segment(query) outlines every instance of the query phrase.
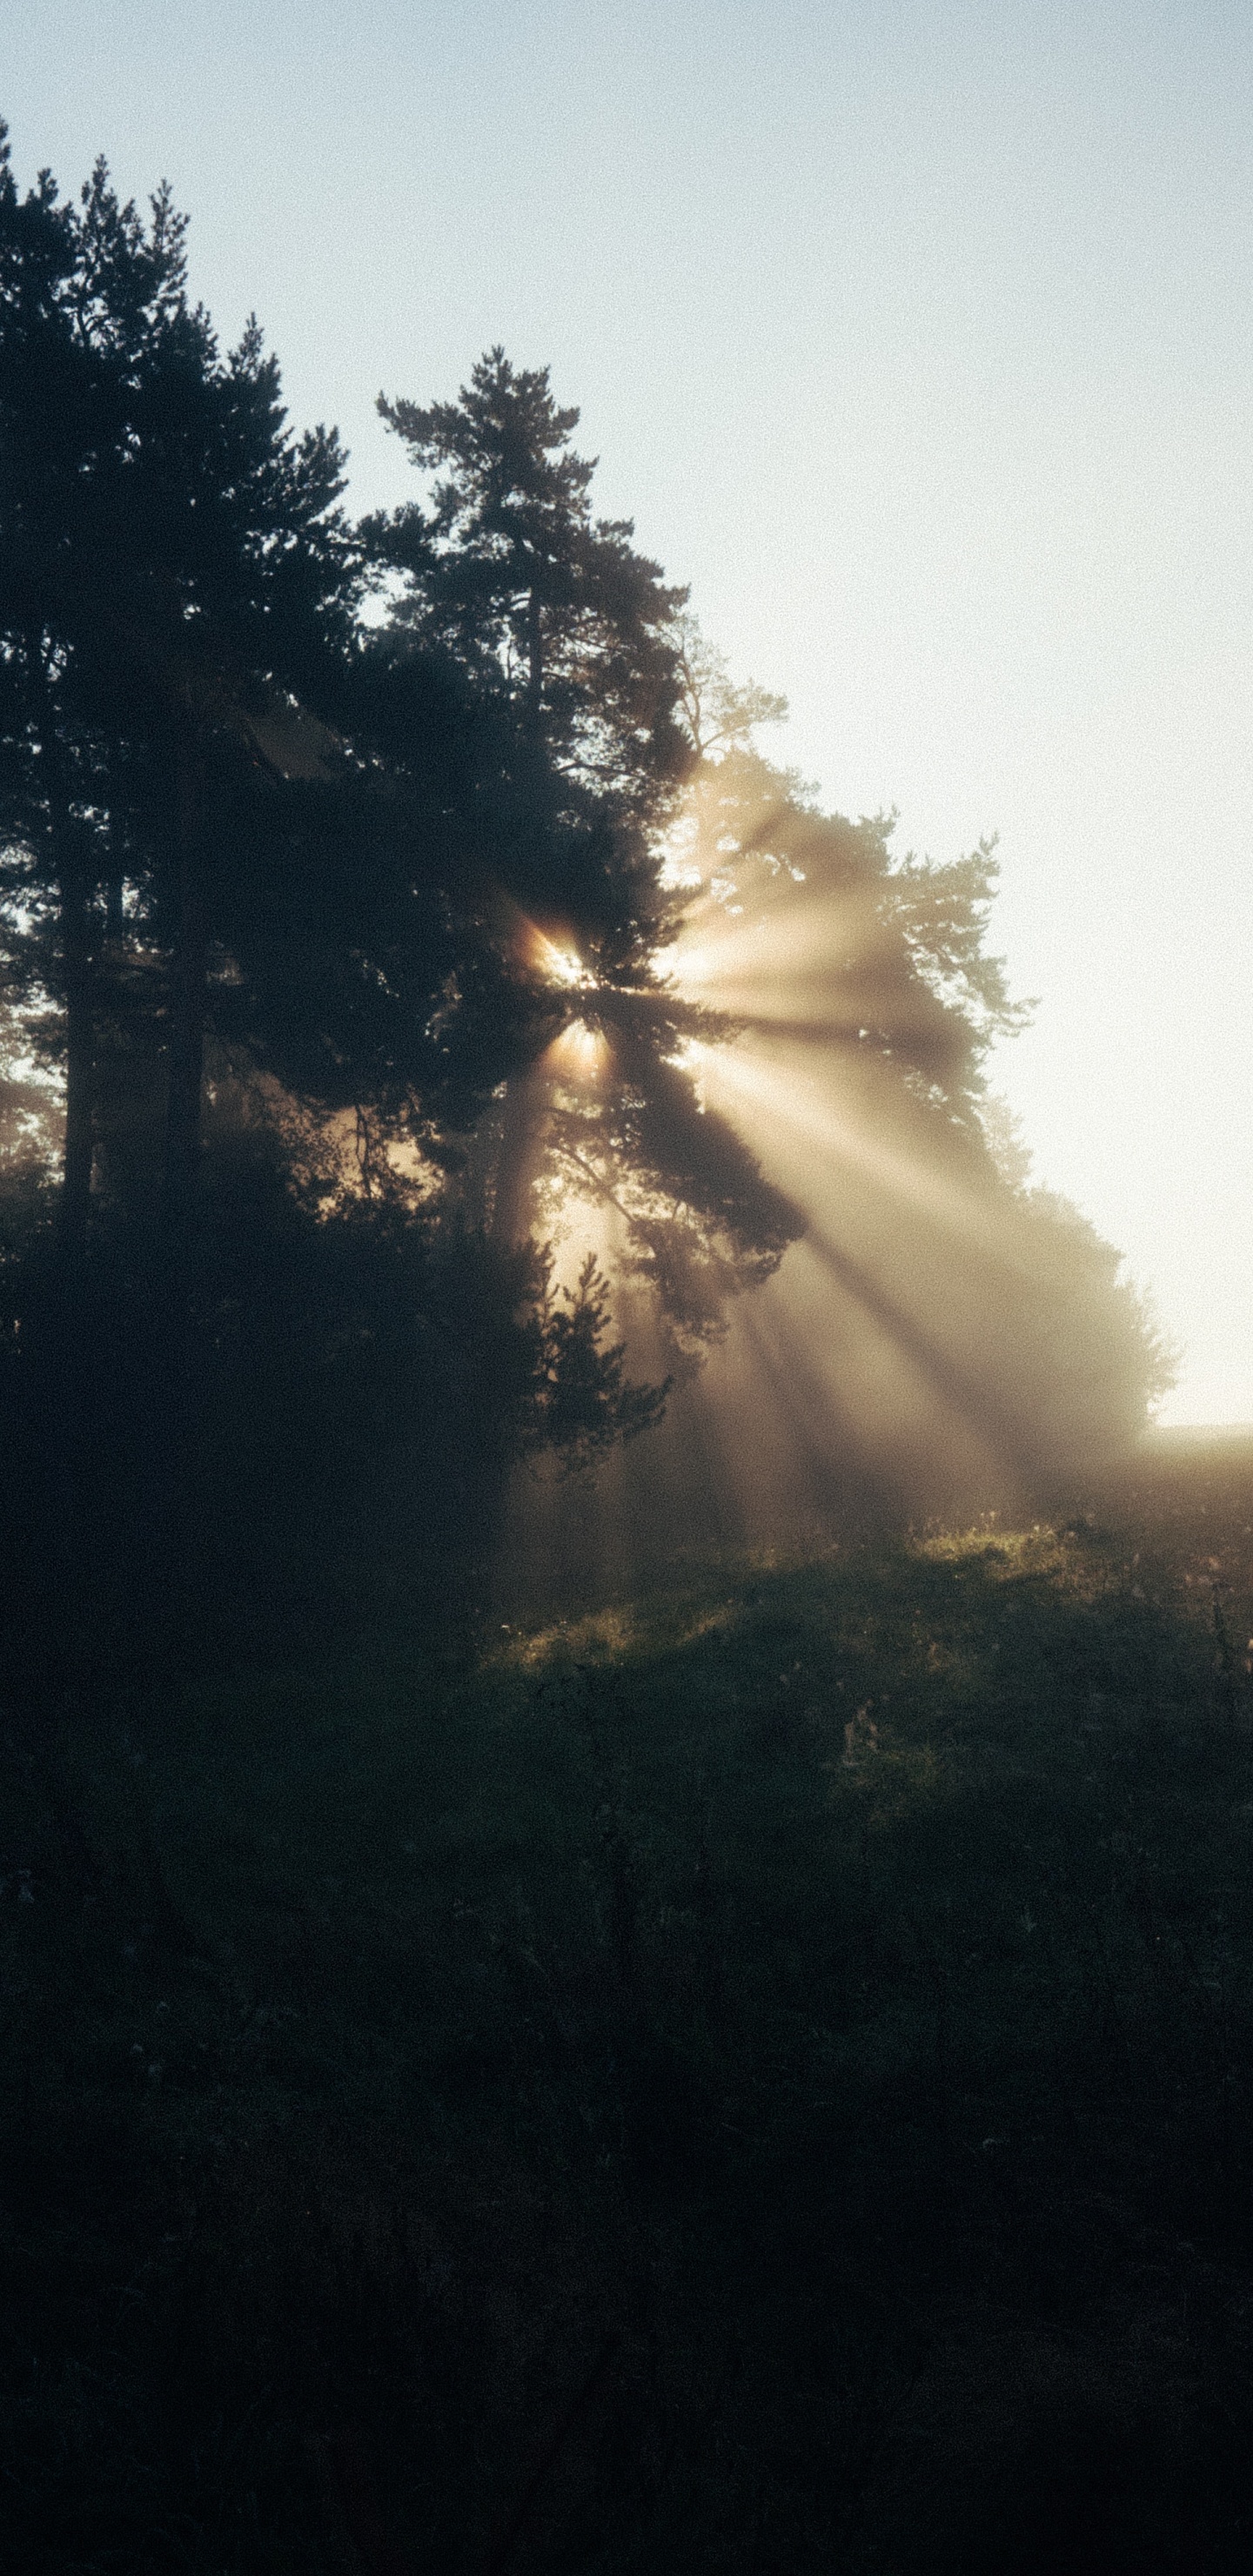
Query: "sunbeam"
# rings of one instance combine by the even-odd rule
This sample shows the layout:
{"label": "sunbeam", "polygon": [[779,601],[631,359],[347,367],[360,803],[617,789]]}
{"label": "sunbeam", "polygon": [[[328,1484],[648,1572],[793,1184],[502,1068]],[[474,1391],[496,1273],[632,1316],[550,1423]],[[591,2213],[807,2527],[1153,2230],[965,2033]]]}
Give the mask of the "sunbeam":
{"label": "sunbeam", "polygon": [[581,958],[573,948],[560,945],[524,916],[521,946],[524,959],[535,971],[552,983],[564,988],[577,989],[586,985],[592,980]]}
{"label": "sunbeam", "polygon": [[603,1032],[591,1026],[583,1019],[572,1020],[551,1044],[540,1061],[543,1067],[558,1077],[583,1085],[594,1082],[608,1060],[609,1049]]}
{"label": "sunbeam", "polygon": [[[659,1375],[679,1355],[680,1377],[665,1426],[577,1504],[557,1495],[527,1531],[531,1551],[541,1524],[564,1563],[644,1562],[690,1544],[794,1537],[868,1511],[910,1516],[1022,1506],[1047,1483],[1132,1437],[1147,1376],[1143,1317],[1110,1252],[1071,1210],[1006,1178],[988,1144],[978,1057],[992,1030],[1011,1031],[1021,1019],[982,948],[984,910],[996,872],[987,849],[946,869],[891,863],[885,826],[818,816],[758,761],[744,762],[738,838],[736,755],[726,756],[689,809],[667,880],[686,904],[672,945],[659,959],[667,991],[719,1015],[717,1026],[675,1035],[671,1080],[693,1084],[710,1143],[734,1135],[794,1211],[793,1235],[752,1290],[710,1310],[699,1352],[666,1312],[666,1276],[648,1252],[657,1204],[623,1160],[643,1058],[630,1043],[620,1063],[586,1018],[573,1019],[546,1051],[551,1169],[544,1202],[564,1246],[590,1240],[618,1280],[617,1316],[635,1364]],[[546,942],[531,952],[553,982],[566,955]],[[599,994],[610,1025],[623,999]],[[717,1275],[717,1219],[707,1245]]]}
{"label": "sunbeam", "polygon": [[806,1204],[836,1199],[850,1172],[866,1178],[888,1199],[902,1203],[1009,1260],[995,1220],[971,1190],[911,1158],[861,1124],[819,1088],[821,1079],[834,1090],[842,1069],[827,1056],[816,1073],[814,1052],[794,1050],[784,1062],[768,1060],[745,1045],[714,1048],[698,1044],[693,1049],[708,1100],[727,1109],[755,1149],[777,1168],[785,1186],[800,1189]]}

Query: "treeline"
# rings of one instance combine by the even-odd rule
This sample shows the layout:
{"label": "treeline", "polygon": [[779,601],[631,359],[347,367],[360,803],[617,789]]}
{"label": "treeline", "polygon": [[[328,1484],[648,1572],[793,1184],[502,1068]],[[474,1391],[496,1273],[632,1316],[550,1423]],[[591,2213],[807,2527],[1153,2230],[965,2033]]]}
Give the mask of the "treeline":
{"label": "treeline", "polygon": [[692,755],[681,715],[676,592],[632,545],[630,526],[600,520],[547,378],[490,353],[457,404],[382,406],[435,495],[360,525],[343,508],[344,456],[333,432],[292,433],[258,329],[225,352],[187,286],[185,224],[162,191],[145,217],[119,200],[102,163],[74,203],[46,176],[20,195],[5,148],[0,188],[0,773],[6,1027],[3,1413],[12,1621],[28,1620],[36,1653],[112,1614],[176,1631],[204,1618],[265,1625],[289,1590],[326,1600],[351,1514],[369,1488],[373,1544],[448,1550],[486,1529],[502,1474],[521,1451],[547,1445],[578,1460],[654,1419],[665,1389],[626,1381],[598,1271],[561,1292],[528,1228],[526,1075],[571,1018],[568,953],[586,982],[613,988],[631,1068],[630,1154],[661,1202],[680,1171],[686,1231],[730,1266],[779,1257],[789,1215],[728,1131],[716,1138],[673,1057],[695,1015],[668,993],[655,965],[672,907],[660,879],[659,836]]}
{"label": "treeline", "polygon": [[[163,188],[142,215],[98,167],[73,201],[45,174],[24,194],[0,150],[0,893],[4,1022],[0,1093],[0,1404],[10,1653],[56,1672],[107,1657],[261,1647],[294,1617],[358,1615],[377,1587],[487,1543],[508,1469],[529,1450],[581,1463],[660,1418],[670,1376],[718,1334],[728,1295],[771,1275],[804,1220],[703,1096],[686,1047],[727,1033],[667,972],[692,887],[674,860],[680,817],[743,785],[754,729],[778,704],[731,688],[628,522],[602,520],[548,377],[490,351],[454,403],[380,402],[420,478],[417,498],[393,513],[353,519],[334,431],[293,432],[257,325],[228,351],[189,292],[185,224]],[[912,887],[875,862],[880,980],[903,1081],[919,1090],[899,1029],[927,1024],[927,1132],[987,1156],[971,1114],[981,1049],[1008,1007],[982,952],[984,875],[919,871]],[[542,1222],[560,1186],[601,1211],[602,1241],[662,1318],[662,1366],[633,1381],[597,1260],[562,1281]]]}

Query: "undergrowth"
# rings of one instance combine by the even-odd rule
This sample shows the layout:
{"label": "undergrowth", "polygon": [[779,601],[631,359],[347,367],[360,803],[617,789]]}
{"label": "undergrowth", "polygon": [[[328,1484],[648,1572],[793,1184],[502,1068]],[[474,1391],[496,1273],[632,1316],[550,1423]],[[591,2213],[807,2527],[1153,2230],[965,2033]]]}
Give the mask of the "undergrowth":
{"label": "undergrowth", "polygon": [[6,1724],[0,1902],[5,2027],[0,2490],[7,2564],[58,2576],[446,2571],[446,2576],[882,2573],[886,2576],[1244,2568],[1253,2542],[1253,1717],[1247,1663],[1253,1482],[1246,1456],[1222,1476],[1147,1477],[1067,1522],[928,1537],[796,1563],[721,1565],[576,1620],[421,1646],[398,1635],[345,1663],[202,1680],[174,1701],[118,1695]]}

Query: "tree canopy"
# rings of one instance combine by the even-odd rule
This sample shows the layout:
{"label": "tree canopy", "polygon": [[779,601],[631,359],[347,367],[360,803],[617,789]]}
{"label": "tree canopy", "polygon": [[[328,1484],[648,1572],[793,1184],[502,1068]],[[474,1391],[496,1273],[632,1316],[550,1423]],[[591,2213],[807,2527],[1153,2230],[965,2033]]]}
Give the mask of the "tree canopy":
{"label": "tree canopy", "polygon": [[[74,201],[45,173],[22,195],[0,130],[0,887],[3,1416],[18,1516],[91,1554],[113,1497],[114,1570],[153,1519],[183,1522],[182,1565],[260,1560],[262,1525],[301,1521],[314,1490],[343,1517],[385,1484],[393,1532],[486,1526],[509,1462],[540,1448],[579,1463],[658,1421],[670,1381],[720,1338],[733,1299],[771,1279],[808,1219],[714,1094],[703,1067],[766,1028],[878,1073],[878,1112],[925,1162],[957,1158],[1003,1189],[981,1120],[986,1046],[1018,1018],[985,937],[996,868],[991,845],[946,868],[893,860],[886,823],[834,817],[757,746],[784,701],[734,683],[628,521],[597,517],[575,409],[494,347],[452,401],[379,400],[420,481],[415,498],[354,523],[335,430],[293,430],[257,323],[228,351],[188,288],[186,224],[164,187],[141,214],[98,163]],[[619,1318],[644,1301],[661,1331],[662,1379],[629,1378]],[[734,933],[739,969],[705,988],[691,970],[693,943]],[[596,1239],[567,1277],[553,1243],[582,1204]]]}

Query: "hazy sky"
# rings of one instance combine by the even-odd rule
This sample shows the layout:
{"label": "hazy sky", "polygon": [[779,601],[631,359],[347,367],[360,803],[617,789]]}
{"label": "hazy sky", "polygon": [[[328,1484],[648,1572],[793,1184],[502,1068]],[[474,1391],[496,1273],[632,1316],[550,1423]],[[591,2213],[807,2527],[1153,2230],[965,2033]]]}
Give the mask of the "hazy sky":
{"label": "hazy sky", "polygon": [[46,162],[69,187],[103,149],[128,191],[168,176],[192,217],[193,282],[231,338],[254,306],[282,360],[293,417],[340,423],[361,503],[400,498],[408,469],[371,408],[376,391],[450,397],[483,347],[500,339],[518,364],[551,363],[559,397],[580,404],[602,509],[629,514],[739,669],[789,693],[793,719],[777,744],[849,812],[899,807],[901,843],[945,858],[999,829],[1004,873],[996,942],[1040,1013],[997,1068],[1046,1181],[1072,1195],[1122,1249],[1188,1350],[1173,1419],[1253,1419],[1253,10],[1243,5],[911,0],[454,0],[0,0],[0,99],[23,183]]}

